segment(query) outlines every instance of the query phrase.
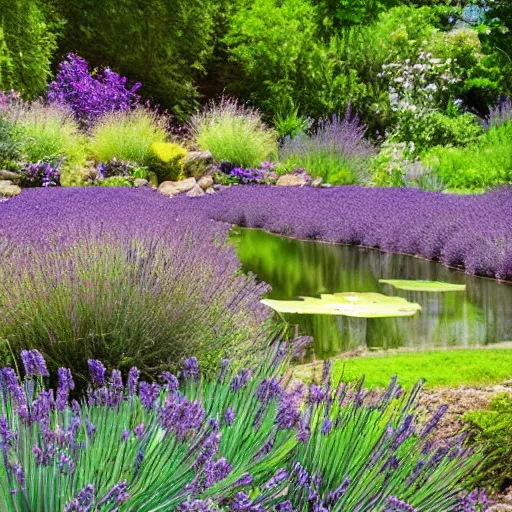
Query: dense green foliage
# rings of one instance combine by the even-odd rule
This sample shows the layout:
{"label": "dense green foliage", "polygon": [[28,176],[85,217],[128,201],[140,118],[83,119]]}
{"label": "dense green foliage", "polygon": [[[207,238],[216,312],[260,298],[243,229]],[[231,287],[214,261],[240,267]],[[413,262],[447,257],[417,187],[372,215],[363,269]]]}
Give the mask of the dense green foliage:
{"label": "dense green foliage", "polygon": [[490,410],[472,412],[464,416],[472,428],[473,440],[484,443],[487,451],[484,467],[480,470],[476,479],[479,485],[485,485],[495,490],[505,490],[512,482],[512,395],[508,393],[502,393],[493,398]]}
{"label": "dense green foliage", "polygon": [[32,98],[36,97],[45,91],[46,84],[51,75],[50,65],[56,46],[56,37],[55,30],[59,25],[58,20],[51,17],[46,3],[39,0],[0,0],[0,90],[8,90],[13,89],[22,93],[27,97]]}

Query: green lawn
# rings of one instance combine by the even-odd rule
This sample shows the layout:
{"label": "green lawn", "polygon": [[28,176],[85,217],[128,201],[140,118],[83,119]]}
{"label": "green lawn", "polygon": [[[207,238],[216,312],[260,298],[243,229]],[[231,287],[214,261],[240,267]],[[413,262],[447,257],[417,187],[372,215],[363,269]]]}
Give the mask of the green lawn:
{"label": "green lawn", "polygon": [[470,350],[438,351],[415,353],[408,353],[340,360],[336,360],[333,365],[333,374],[335,382],[343,376],[344,381],[356,380],[365,374],[365,382],[367,387],[386,387],[392,375],[397,375],[401,385],[405,387],[411,386],[421,378],[426,379],[426,385],[430,387],[443,386],[476,385],[495,384],[512,378],[512,349],[476,349]]}

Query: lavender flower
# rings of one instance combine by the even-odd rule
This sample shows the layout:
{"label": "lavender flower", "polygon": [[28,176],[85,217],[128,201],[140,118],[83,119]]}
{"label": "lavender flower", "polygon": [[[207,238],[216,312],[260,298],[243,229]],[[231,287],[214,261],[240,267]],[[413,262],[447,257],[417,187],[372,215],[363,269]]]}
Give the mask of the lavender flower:
{"label": "lavender flower", "polygon": [[198,361],[196,357],[192,357],[185,360],[183,369],[182,374],[185,379],[197,379],[199,376],[199,370]]}
{"label": "lavender flower", "polygon": [[256,504],[250,499],[248,495],[242,492],[238,492],[233,499],[230,504],[230,510],[233,512],[265,512],[264,508],[260,505]]}
{"label": "lavender flower", "polygon": [[389,497],[387,500],[384,512],[418,512],[413,507],[405,502],[398,499],[394,497]]}
{"label": "lavender flower", "polygon": [[44,358],[38,350],[21,350],[21,356],[25,371],[26,376],[29,377],[36,376],[34,377],[40,376],[45,377],[49,375]]}
{"label": "lavender flower", "polygon": [[85,512],[91,509],[94,503],[95,499],[95,489],[93,485],[89,484],[81,490],[71,502],[66,505],[63,512]]}
{"label": "lavender flower", "polygon": [[145,431],[145,427],[144,423],[141,423],[134,428],[134,435],[135,433],[136,437],[141,438],[144,436]]}
{"label": "lavender flower", "polygon": [[227,408],[224,414],[224,419],[225,423],[229,426],[232,426],[235,421],[236,417],[236,415],[235,411],[231,408]]}
{"label": "lavender flower", "polygon": [[144,381],[139,384],[139,397],[142,404],[147,410],[151,409],[159,396],[161,391],[161,387],[155,383],[150,384]]}
{"label": "lavender flower", "polygon": [[129,371],[127,381],[127,387],[129,396],[133,396],[137,393],[137,389],[138,381],[140,376],[140,372],[137,367],[132,367]]}
{"label": "lavender flower", "polygon": [[166,387],[170,393],[174,393],[178,391],[179,387],[179,381],[177,377],[170,372],[166,371],[161,374],[161,378],[164,382]]}
{"label": "lavender flower", "polygon": [[105,380],[106,370],[104,366],[101,361],[89,359],[88,362],[90,376],[92,381],[93,385],[97,387],[105,385]]}
{"label": "lavender flower", "polygon": [[204,420],[205,416],[203,407],[198,402],[190,402],[184,398],[180,401],[168,400],[165,404],[159,414],[159,421],[161,426],[166,430],[175,434],[180,439],[184,439],[187,434],[198,430]]}
{"label": "lavender flower", "polygon": [[277,470],[273,477],[262,487],[266,490],[271,489],[278,486],[284,481],[288,479],[288,473],[286,469],[287,468],[282,468],[278,470]]}
{"label": "lavender flower", "polygon": [[234,394],[244,387],[250,379],[252,375],[252,370],[248,369],[241,369],[237,374],[231,381],[231,390]]}

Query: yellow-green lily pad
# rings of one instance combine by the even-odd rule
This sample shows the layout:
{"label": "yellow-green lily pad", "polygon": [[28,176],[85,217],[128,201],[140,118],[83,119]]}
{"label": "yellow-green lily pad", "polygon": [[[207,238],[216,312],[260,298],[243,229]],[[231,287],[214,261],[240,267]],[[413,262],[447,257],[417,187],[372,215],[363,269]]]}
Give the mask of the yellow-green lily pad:
{"label": "yellow-green lily pad", "polygon": [[408,291],[438,292],[465,291],[466,289],[466,285],[461,285],[436,281],[414,280],[393,280],[379,279],[380,283],[388,284],[398,289]]}
{"label": "yellow-green lily pad", "polygon": [[291,301],[285,301],[266,299],[260,301],[264,304],[278,312],[283,313],[308,314],[318,314],[367,318],[394,317],[402,317],[411,316],[422,309],[419,304],[412,303],[401,297],[392,297],[377,293],[358,293],[344,292],[346,293],[324,294],[319,298],[307,297],[299,297],[303,300]]}

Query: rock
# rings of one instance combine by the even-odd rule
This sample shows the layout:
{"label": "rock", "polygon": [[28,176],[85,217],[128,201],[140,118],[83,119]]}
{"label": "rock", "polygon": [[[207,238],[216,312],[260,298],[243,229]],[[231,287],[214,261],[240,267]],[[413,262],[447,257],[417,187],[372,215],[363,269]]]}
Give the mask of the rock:
{"label": "rock", "polygon": [[149,185],[149,184],[148,180],[140,178],[136,178],[134,181],[134,186],[137,187],[144,187]]}
{"label": "rock", "polygon": [[214,188],[213,187],[209,187],[211,188],[206,189],[205,193],[208,194],[215,194],[216,192]]}
{"label": "rock", "polygon": [[6,170],[4,170],[0,169],[0,180],[5,180],[16,181],[20,178],[19,174]]}
{"label": "rock", "polygon": [[308,184],[308,182],[304,176],[295,174],[286,174],[279,177],[276,183],[277,186],[304,186]]}
{"label": "rock", "polygon": [[187,153],[184,159],[183,164],[185,175],[198,178],[211,172],[215,166],[215,159],[210,151],[206,150],[207,151],[194,151]]}
{"label": "rock", "polygon": [[317,177],[311,182],[311,186],[317,187],[321,186],[323,179],[322,177]]}
{"label": "rock", "polygon": [[208,175],[209,176],[204,176],[198,180],[198,185],[205,191],[214,185],[214,181],[212,176]]}
{"label": "rock", "polygon": [[319,186],[322,188],[332,188],[332,185],[327,183],[324,183]]}
{"label": "rock", "polygon": [[0,197],[10,197],[15,196],[21,193],[21,189],[19,186],[15,185],[10,181],[6,180],[0,180]]}
{"label": "rock", "polygon": [[201,197],[205,195],[205,193],[202,188],[198,185],[195,185],[186,195],[189,197]]}
{"label": "rock", "polygon": [[512,510],[512,506],[507,504],[496,504],[487,509],[486,508],[487,512],[511,512]]}
{"label": "rock", "polygon": [[197,186],[196,178],[189,178],[184,180],[173,182],[175,181],[165,181],[158,187],[158,191],[163,194],[171,198],[181,193],[190,191]]}

